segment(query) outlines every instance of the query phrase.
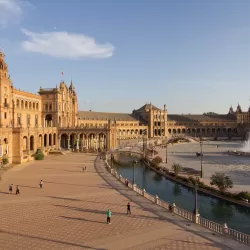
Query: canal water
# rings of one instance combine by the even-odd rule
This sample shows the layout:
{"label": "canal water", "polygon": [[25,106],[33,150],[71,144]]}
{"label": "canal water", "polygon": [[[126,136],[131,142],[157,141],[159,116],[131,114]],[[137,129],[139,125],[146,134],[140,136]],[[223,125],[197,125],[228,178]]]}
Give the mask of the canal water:
{"label": "canal water", "polygon": [[[174,203],[178,206],[188,211],[192,212],[194,207],[194,193],[191,189],[176,183],[158,174],[146,167],[143,163],[138,161],[138,163],[135,168],[135,178],[137,186],[144,189],[148,192],[154,195],[158,195],[160,199],[164,200],[170,203]],[[198,209],[202,217],[220,224],[227,223],[228,227],[247,234],[250,234],[250,208],[239,205],[198,192]],[[130,156],[122,154],[117,154],[115,158],[123,162],[129,162],[125,165],[113,164],[119,174],[133,182],[133,168],[132,163],[133,159],[139,159],[134,156]]]}

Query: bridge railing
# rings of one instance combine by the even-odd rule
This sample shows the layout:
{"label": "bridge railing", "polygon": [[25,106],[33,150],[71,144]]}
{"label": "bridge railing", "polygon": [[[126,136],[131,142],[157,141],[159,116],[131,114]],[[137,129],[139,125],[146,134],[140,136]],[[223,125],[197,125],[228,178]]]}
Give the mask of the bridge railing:
{"label": "bridge railing", "polygon": [[107,161],[106,159],[105,161],[106,166],[108,170],[108,171],[120,181],[128,187],[137,193],[141,195],[152,202],[166,209],[174,214],[176,214],[188,220],[200,225],[201,226],[217,233],[225,235],[237,241],[245,244],[250,246],[250,235],[245,234],[237,231],[230,228],[228,228],[226,224],[222,225],[204,218],[202,217],[198,214],[194,214],[181,208],[176,206],[174,203],[170,204],[165,201],[161,200],[157,195],[155,196],[149,193],[144,189],[139,188],[138,186],[134,185],[131,183],[125,178],[118,174],[116,170],[111,168],[111,167]]}

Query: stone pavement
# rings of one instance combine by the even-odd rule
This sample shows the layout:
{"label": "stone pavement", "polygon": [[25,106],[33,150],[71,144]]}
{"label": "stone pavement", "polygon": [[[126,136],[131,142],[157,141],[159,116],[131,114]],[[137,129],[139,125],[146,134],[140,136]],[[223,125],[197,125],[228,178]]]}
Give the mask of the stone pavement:
{"label": "stone pavement", "polygon": [[[101,178],[94,168],[95,155],[70,153],[66,155],[49,156],[43,161],[38,161],[14,168],[4,175],[4,179],[0,183],[0,207],[1,211],[0,226],[0,248],[5,250],[20,249],[30,250],[37,249],[128,249],[132,250],[141,249],[222,249],[247,249],[246,246],[226,240],[227,245],[231,244],[231,248],[221,244],[225,239],[215,236],[209,231],[198,232],[196,225],[186,226],[187,222],[175,217],[171,217],[171,214],[165,211],[129,190],[107,173],[101,160],[97,160],[96,168],[105,180]],[[11,183],[20,185],[20,196],[8,194],[8,186]],[[106,225],[106,211],[109,207],[113,211],[112,224]],[[126,215],[126,203],[132,199],[132,216]],[[41,178],[44,182],[44,188],[40,190],[39,185]],[[87,165],[87,172],[82,172],[82,165]],[[121,191],[122,195],[117,190]]]}

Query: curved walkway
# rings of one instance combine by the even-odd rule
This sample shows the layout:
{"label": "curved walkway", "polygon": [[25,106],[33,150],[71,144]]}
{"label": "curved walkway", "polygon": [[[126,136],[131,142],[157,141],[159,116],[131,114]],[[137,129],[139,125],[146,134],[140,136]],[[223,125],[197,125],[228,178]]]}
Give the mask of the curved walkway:
{"label": "curved walkway", "polygon": [[[8,172],[0,183],[0,206],[1,210],[0,225],[0,243],[1,249],[9,250],[58,249],[112,249],[116,250],[123,249],[131,250],[142,249],[199,249],[239,249],[244,250],[246,246],[233,242],[231,248],[221,245],[218,240],[214,239],[211,232],[202,231],[199,236],[196,232],[196,225],[186,226],[184,221],[179,221],[178,217],[174,217],[140,197],[107,174],[102,161],[96,160],[97,173],[94,166],[96,155],[70,153],[66,155],[49,156],[43,161],[36,161],[23,166],[18,166]],[[8,194],[8,187],[9,183],[20,184],[20,196]],[[106,225],[106,211],[109,207],[113,212],[111,225]],[[126,203],[132,199],[132,216],[126,215]],[[41,179],[44,181],[44,188],[40,189],[38,185]],[[87,165],[87,172],[82,172],[82,165]],[[165,214],[171,217],[163,220]],[[231,242],[227,239],[227,245]],[[183,222],[183,226],[178,225]],[[100,178],[99,173],[104,179]]]}

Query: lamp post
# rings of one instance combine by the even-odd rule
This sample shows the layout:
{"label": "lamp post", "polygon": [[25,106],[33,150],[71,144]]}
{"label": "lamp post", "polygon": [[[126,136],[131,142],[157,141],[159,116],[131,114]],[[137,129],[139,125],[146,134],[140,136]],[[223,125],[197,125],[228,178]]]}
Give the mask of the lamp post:
{"label": "lamp post", "polygon": [[137,161],[135,159],[133,162],[133,185],[137,184],[135,182],[135,166],[137,165]]}
{"label": "lamp post", "polygon": [[166,141],[166,165],[168,162],[168,143]]}
{"label": "lamp post", "polygon": [[195,215],[199,213],[198,211],[198,207],[197,192],[198,185],[198,181],[197,178],[194,186],[195,196],[195,202],[193,211],[193,215],[194,213]]}
{"label": "lamp post", "polygon": [[201,140],[200,142],[200,145],[201,149],[200,153],[201,165],[201,170],[200,177],[203,178],[203,152],[202,148],[203,144]]}

